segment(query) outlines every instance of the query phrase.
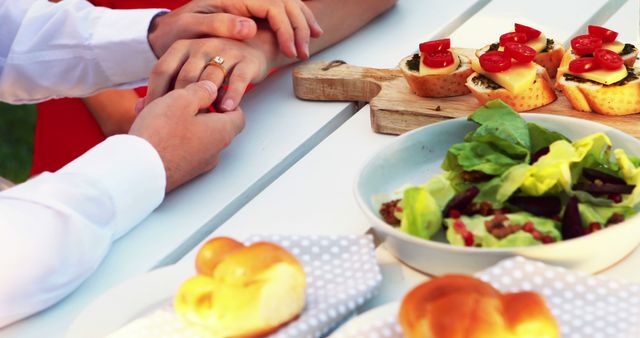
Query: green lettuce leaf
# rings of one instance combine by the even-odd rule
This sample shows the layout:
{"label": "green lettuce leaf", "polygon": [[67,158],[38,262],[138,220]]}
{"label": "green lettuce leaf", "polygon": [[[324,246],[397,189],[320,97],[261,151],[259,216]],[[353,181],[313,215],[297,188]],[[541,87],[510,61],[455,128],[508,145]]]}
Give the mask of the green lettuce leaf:
{"label": "green lettuce leaf", "polygon": [[427,182],[421,186],[424,189],[426,189],[436,202],[439,211],[443,210],[447,203],[456,193],[446,173],[434,176]]}
{"label": "green lettuce leaf", "polygon": [[490,175],[500,175],[512,166],[522,163],[522,160],[514,159],[509,157],[488,144],[474,141],[475,142],[461,143],[455,144],[450,147],[443,163],[442,168],[445,170],[458,172],[463,170],[468,171],[480,171]]}
{"label": "green lettuce leaf", "polygon": [[559,132],[551,131],[535,123],[530,123],[527,123],[531,142],[530,147],[531,153],[535,153],[541,149],[549,146],[556,141],[563,140],[570,142],[570,140]]}
{"label": "green lettuce leaf", "polygon": [[571,177],[570,164],[577,160],[576,150],[569,142],[563,140],[557,141],[550,145],[550,150],[548,154],[542,157],[530,167],[524,178],[522,186],[520,188],[525,195],[536,196],[540,196],[549,193],[558,193],[563,190],[570,191],[572,182]]}
{"label": "green lettuce leaf", "polygon": [[525,163],[523,163],[510,168],[501,175],[494,178],[487,182],[476,184],[480,190],[480,194],[475,198],[480,201],[487,201],[491,202],[494,208],[498,208],[502,207],[503,203],[508,200],[511,195],[522,185],[530,166]]}
{"label": "green lettuce leaf", "polygon": [[588,227],[588,225],[594,222],[600,223],[603,227],[609,219],[614,213],[618,213],[624,215],[626,219],[634,215],[635,215],[636,211],[630,207],[620,206],[597,206],[584,203],[579,203],[579,209],[582,221],[584,227]]}
{"label": "green lettuce leaf", "polygon": [[631,194],[627,195],[623,195],[623,201],[617,205],[632,207],[635,207],[640,200],[640,168],[634,164],[630,157],[626,153],[623,149],[614,149],[614,156],[620,169],[620,174],[627,184],[631,185],[635,185],[635,187]]}
{"label": "green lettuce leaf", "polygon": [[[485,222],[492,219],[495,216],[484,216],[476,215],[470,217],[464,215],[459,218],[465,223],[466,227],[473,235],[476,246],[492,248],[512,247],[538,245],[542,243],[534,239],[531,234],[521,230],[501,239],[496,238],[486,230]],[[562,238],[559,229],[559,223],[552,220],[535,216],[526,212],[518,212],[505,215],[510,219],[512,224],[523,224],[528,221],[533,222],[534,228],[540,232],[543,236],[548,235],[558,241]],[[446,235],[449,242],[454,245],[465,246],[463,238],[455,229],[453,225],[456,219],[448,218],[444,220],[448,227]]]}
{"label": "green lettuce leaf", "polygon": [[494,135],[509,143],[519,145],[526,149],[530,149],[530,141],[529,130],[524,119],[508,105],[500,100],[493,100],[488,102],[483,106],[478,109],[467,118],[471,121],[474,121],[480,125],[470,137],[474,140],[485,135]]}
{"label": "green lettuce leaf", "polygon": [[402,202],[402,207],[401,230],[412,235],[423,238],[428,239],[441,229],[442,225],[442,219],[441,210],[436,201],[427,190],[421,187],[411,187],[404,191]]}

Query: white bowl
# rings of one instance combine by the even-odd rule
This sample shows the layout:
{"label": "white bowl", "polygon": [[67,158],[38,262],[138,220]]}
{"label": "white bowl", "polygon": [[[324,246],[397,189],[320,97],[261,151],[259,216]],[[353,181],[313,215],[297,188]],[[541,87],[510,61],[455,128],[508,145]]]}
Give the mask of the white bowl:
{"label": "white bowl", "polygon": [[[454,119],[422,127],[399,137],[393,143],[376,153],[361,170],[355,185],[355,194],[359,205],[372,224],[376,236],[384,241],[386,248],[401,261],[421,271],[436,275],[447,273],[473,273],[493,265],[502,259],[518,255],[571,269],[592,273],[600,271],[623,259],[640,243],[640,218],[636,216],[624,222],[589,235],[546,245],[508,248],[469,248],[450,245],[444,240],[427,240],[409,235],[385,223],[378,212],[380,204],[373,197],[382,193],[390,194],[403,185],[424,183],[431,177],[442,172],[440,166],[449,147],[462,141],[467,133],[476,129],[477,125],[464,119]],[[611,140],[614,148],[623,148],[630,155],[640,155],[640,141],[616,129],[595,122],[561,116],[540,114],[520,114],[526,121],[536,123],[563,134],[573,140],[598,132],[605,132]]]}

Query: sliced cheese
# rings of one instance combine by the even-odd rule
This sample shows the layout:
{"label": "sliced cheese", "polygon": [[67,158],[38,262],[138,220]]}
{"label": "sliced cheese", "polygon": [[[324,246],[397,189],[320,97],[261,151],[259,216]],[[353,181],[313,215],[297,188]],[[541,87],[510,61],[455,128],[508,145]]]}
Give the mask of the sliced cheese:
{"label": "sliced cheese", "polygon": [[526,90],[531,87],[537,76],[537,70],[536,65],[532,62],[521,64],[514,63],[508,70],[496,73],[487,72],[480,66],[478,58],[472,58],[472,67],[474,71],[489,78],[512,93],[517,94]]}
{"label": "sliced cheese", "polygon": [[619,54],[624,48],[625,44],[617,40],[616,41],[610,42],[604,42],[602,46],[602,48],[604,48],[612,51]]}
{"label": "sliced cheese", "polygon": [[525,44],[532,48],[538,53],[545,49],[547,44],[547,39],[545,35],[541,33],[539,37],[535,39],[527,41]]}
{"label": "sliced cheese", "polygon": [[606,85],[612,84],[619,81],[623,79],[627,76],[627,68],[623,65],[617,70],[608,70],[600,69],[587,72],[583,73],[576,73],[572,72],[567,69],[566,73],[589,80],[597,82]]}
{"label": "sliced cheese", "polygon": [[426,66],[423,62],[424,55],[421,53],[420,62],[420,68],[419,66],[420,75],[439,75],[448,74],[452,73],[457,70],[460,63],[460,58],[452,51],[454,61],[451,65],[441,68],[434,68]]}

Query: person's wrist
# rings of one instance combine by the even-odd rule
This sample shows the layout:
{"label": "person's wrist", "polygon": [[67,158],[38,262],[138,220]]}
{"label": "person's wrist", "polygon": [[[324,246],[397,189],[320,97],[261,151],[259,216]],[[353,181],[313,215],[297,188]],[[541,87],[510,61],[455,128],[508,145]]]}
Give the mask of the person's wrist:
{"label": "person's wrist", "polygon": [[160,58],[166,49],[162,45],[162,37],[160,33],[158,28],[161,24],[161,23],[166,17],[164,16],[170,12],[168,11],[161,11],[154,16],[150,21],[147,36],[148,42],[151,49],[156,57]]}

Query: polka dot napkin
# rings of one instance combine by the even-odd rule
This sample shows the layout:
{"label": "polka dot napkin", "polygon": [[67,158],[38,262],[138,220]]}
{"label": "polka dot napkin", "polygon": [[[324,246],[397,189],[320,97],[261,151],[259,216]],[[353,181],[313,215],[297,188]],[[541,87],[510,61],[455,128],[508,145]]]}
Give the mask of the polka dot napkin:
{"label": "polka dot napkin", "polygon": [[[548,265],[520,257],[516,257],[505,260],[490,268],[475,274],[481,279],[490,283],[502,292],[512,292],[528,290],[538,292],[543,296],[559,324],[563,338],[635,338],[640,337],[640,285],[614,281],[601,276],[594,276]],[[370,337],[403,338],[401,330],[396,318],[397,313],[392,313],[369,325],[359,325],[356,329],[337,332],[332,338]]]}
{"label": "polka dot napkin", "polygon": [[[276,338],[319,337],[328,332],[354,312],[357,307],[373,296],[381,282],[382,278],[375,256],[372,236],[306,236],[284,235],[260,235],[248,238],[244,243],[248,245],[258,241],[266,241],[276,243],[287,249],[299,259],[304,267],[307,276],[306,305],[299,318],[270,336]],[[110,338],[177,337],[209,337],[202,330],[198,330],[183,323],[168,305],[148,315],[134,321],[109,336]]]}

